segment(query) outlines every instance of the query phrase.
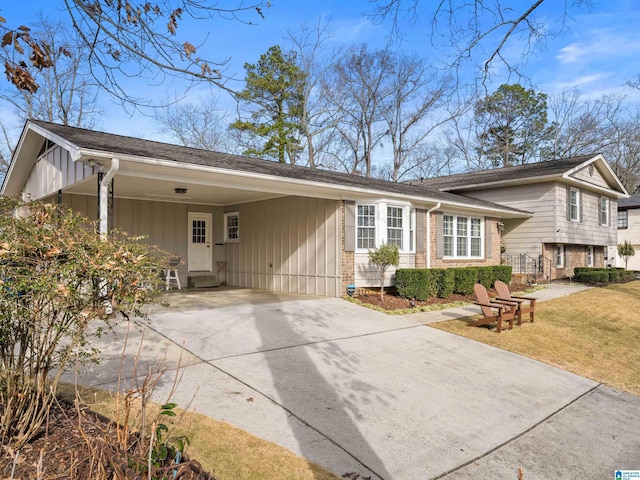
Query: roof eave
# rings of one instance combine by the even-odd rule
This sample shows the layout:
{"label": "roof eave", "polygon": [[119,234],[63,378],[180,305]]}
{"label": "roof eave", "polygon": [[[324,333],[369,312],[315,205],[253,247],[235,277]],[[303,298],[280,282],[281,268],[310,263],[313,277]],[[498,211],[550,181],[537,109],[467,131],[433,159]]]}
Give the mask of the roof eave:
{"label": "roof eave", "polygon": [[340,199],[352,199],[358,196],[379,196],[383,194],[388,197],[421,204],[435,204],[440,203],[452,207],[468,209],[514,218],[526,218],[533,215],[529,212],[519,211],[515,209],[476,205],[462,201],[458,202],[425,195],[401,193],[348,185],[333,184],[294,178],[277,176],[272,174],[257,173],[240,170],[236,170],[212,166],[181,162],[133,155],[125,155],[115,152],[90,149],[78,149],[78,159],[85,158],[102,159],[109,160],[116,157],[123,161],[128,161],[150,165],[222,174],[240,178],[247,178],[265,181],[272,181],[276,180],[279,184],[312,187],[329,191],[337,192]]}

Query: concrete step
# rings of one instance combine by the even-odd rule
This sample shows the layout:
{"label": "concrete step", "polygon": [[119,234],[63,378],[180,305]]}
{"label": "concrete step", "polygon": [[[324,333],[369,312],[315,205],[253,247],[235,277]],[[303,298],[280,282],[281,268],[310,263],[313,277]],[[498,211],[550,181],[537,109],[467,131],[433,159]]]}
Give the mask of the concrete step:
{"label": "concrete step", "polygon": [[204,288],[217,287],[220,285],[216,275],[203,275],[199,276],[193,276],[189,277],[188,281],[189,287],[194,288]]}

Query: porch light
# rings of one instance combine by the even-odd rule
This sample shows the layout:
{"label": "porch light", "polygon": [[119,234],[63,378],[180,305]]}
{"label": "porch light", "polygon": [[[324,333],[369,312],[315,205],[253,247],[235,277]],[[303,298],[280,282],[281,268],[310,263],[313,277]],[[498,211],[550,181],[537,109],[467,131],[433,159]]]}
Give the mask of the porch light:
{"label": "porch light", "polygon": [[174,189],[174,192],[177,194],[182,195],[187,193],[187,188],[179,187],[178,187]]}
{"label": "porch light", "polygon": [[498,232],[502,233],[504,231],[505,227],[504,223],[500,221],[497,224],[497,228]]}

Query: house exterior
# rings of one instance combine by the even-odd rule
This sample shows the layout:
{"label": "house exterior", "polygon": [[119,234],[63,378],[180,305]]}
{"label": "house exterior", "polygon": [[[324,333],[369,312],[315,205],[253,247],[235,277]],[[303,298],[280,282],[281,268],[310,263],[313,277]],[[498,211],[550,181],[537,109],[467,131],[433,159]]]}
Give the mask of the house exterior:
{"label": "house exterior", "polygon": [[614,261],[618,241],[616,218],[618,200],[628,197],[628,193],[602,155],[587,155],[564,159],[416,181],[409,183],[435,188],[441,191],[497,203],[533,213],[529,218],[509,218],[504,220],[502,236],[503,262],[512,264],[514,273],[522,275],[523,280],[556,279],[573,275],[573,268],[579,266],[603,267]]}
{"label": "house exterior", "polygon": [[[619,200],[617,213],[618,245],[627,241],[635,248],[635,255],[628,260],[627,269],[640,271],[640,194],[636,195],[632,195],[628,198]],[[625,267],[625,263],[622,258],[618,258],[617,263],[617,267]]]}
{"label": "house exterior", "polygon": [[[522,222],[532,216],[527,210],[422,186],[409,185],[161,143],[37,121],[26,122],[2,188],[2,195],[57,202],[99,221],[101,235],[114,228],[132,235],[146,236],[149,242],[182,259],[179,276],[183,286],[203,278],[234,286],[330,296],[343,296],[349,283],[359,287],[378,286],[379,274],[368,262],[368,251],[384,242],[397,244],[401,253],[401,267],[438,267],[500,264],[501,224],[509,222]],[[393,271],[388,280],[394,282]]]}

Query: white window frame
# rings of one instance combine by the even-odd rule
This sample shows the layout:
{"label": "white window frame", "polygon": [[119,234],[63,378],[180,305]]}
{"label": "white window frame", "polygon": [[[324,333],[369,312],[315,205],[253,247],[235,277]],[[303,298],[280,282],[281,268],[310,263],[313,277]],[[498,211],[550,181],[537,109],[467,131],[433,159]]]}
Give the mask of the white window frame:
{"label": "white window frame", "polygon": [[[404,244],[405,231],[406,229],[404,225],[406,225],[404,208],[400,206],[388,204],[386,207],[386,243],[391,244],[397,244],[399,251],[404,251]],[[391,239],[391,235],[392,231],[396,236],[399,232],[399,239]]]}
{"label": "white window frame", "polygon": [[[569,193],[569,217],[570,221],[575,222],[580,222],[580,212],[581,208],[580,201],[580,193],[579,189],[570,186]],[[575,192],[575,205],[573,202],[573,195]],[[573,209],[575,206],[575,219],[573,213]]]}
{"label": "white window frame", "polygon": [[[224,239],[225,243],[239,243],[240,239],[240,218],[239,212],[229,212],[224,214]],[[237,225],[230,224],[230,221],[235,218]]]}
{"label": "white window frame", "polygon": [[600,225],[605,226],[609,226],[609,208],[610,210],[609,198],[602,195],[599,199],[599,221]]}
{"label": "white window frame", "polygon": [[[416,226],[415,210],[408,205],[396,202],[388,202],[383,201],[372,203],[356,203],[355,237],[356,241],[356,252],[362,253],[378,247],[384,243],[389,243],[389,229],[401,229],[401,243],[399,246],[400,253],[406,254],[415,252],[415,224]],[[360,236],[360,229],[371,229],[374,234],[374,246],[363,246],[362,240],[365,238]],[[389,225],[388,209],[399,209],[402,215],[401,222],[395,222],[395,225]],[[362,213],[364,207],[373,208],[373,214],[368,215],[369,221],[373,220],[374,225],[361,225],[363,217]],[[396,227],[398,223],[401,223],[401,228]]]}
{"label": "white window frame", "polygon": [[589,246],[587,247],[586,266],[588,267],[592,267],[594,266],[595,248],[594,246]]}
{"label": "white window frame", "polygon": [[[443,259],[464,259],[475,260],[484,258],[485,240],[484,222],[482,218],[462,214],[458,215],[445,213],[443,216],[443,231],[440,233],[443,237]],[[471,255],[472,245],[474,239],[479,240],[479,255]],[[479,228],[479,236],[472,234],[474,221]],[[451,239],[449,245],[447,245],[447,238]]]}
{"label": "white window frame", "polygon": [[554,264],[556,268],[564,268],[565,264],[565,252],[564,245],[560,244],[556,244],[554,248]]}
{"label": "white window frame", "polygon": [[[378,212],[377,204],[358,204],[356,207],[356,249],[362,251],[366,251],[377,246],[376,243],[378,235],[377,230],[377,226],[379,223],[377,218]],[[365,240],[365,237],[360,236],[361,231],[365,230],[369,232],[373,231],[373,246],[362,246],[361,240]],[[367,235],[366,240],[370,240],[371,236]],[[373,209],[373,216],[371,213],[370,209]],[[369,224],[372,219],[373,225]],[[365,217],[368,221],[364,221]]]}

